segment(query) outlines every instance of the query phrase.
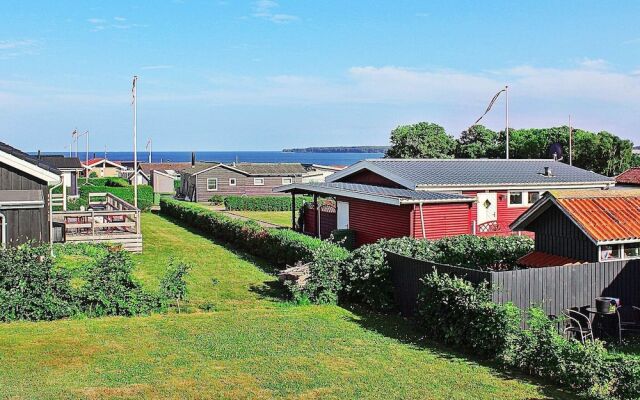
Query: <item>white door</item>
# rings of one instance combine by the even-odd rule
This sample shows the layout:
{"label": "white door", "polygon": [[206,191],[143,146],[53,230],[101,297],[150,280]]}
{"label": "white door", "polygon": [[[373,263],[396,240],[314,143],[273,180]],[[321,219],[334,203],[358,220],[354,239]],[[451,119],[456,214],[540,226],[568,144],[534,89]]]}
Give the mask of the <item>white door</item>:
{"label": "white door", "polygon": [[349,229],[349,203],[347,202],[337,201],[337,229]]}
{"label": "white door", "polygon": [[488,222],[497,220],[497,193],[477,193],[477,224],[479,225]]}

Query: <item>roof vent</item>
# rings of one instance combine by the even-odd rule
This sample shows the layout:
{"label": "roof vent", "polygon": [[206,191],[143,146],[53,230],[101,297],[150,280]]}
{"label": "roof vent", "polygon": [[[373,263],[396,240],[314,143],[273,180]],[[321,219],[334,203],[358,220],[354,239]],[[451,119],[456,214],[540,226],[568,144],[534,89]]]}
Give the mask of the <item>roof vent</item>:
{"label": "roof vent", "polygon": [[551,168],[552,167],[546,166],[545,165],[543,175],[548,177],[552,177],[553,175]]}

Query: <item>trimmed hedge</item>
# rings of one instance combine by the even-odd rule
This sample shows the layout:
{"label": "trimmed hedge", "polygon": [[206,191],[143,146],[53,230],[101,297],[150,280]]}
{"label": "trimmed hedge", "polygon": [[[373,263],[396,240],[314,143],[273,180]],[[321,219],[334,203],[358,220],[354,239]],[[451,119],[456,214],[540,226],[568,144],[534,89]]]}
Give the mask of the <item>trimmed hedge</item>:
{"label": "trimmed hedge", "polygon": [[[199,205],[168,198],[160,199],[161,213],[181,221],[190,226],[202,231],[210,237],[232,245],[248,253],[262,258],[278,266],[294,265],[298,261],[307,262],[313,260],[314,251],[322,245],[322,241],[297,232],[286,229],[265,228],[253,221],[245,221],[231,218],[217,212],[206,209]],[[345,250],[332,244],[339,251]]]}
{"label": "trimmed hedge", "polygon": [[[228,196],[224,198],[224,204],[226,209],[232,211],[291,211],[291,196]],[[295,206],[297,210],[306,202],[311,201],[311,198],[307,196],[296,196],[296,202]]]}
{"label": "trimmed hedge", "polygon": [[[84,204],[87,202],[89,193],[110,193],[131,204],[134,202],[134,186],[118,187],[105,186],[83,185],[79,190],[80,197]],[[148,185],[138,185],[138,207],[142,210],[148,210],[153,205],[154,197],[153,188]]]}
{"label": "trimmed hedge", "polygon": [[491,293],[485,285],[475,286],[464,279],[434,272],[423,278],[424,288],[418,300],[418,322],[429,337],[448,345],[463,349],[497,362],[507,369],[517,369],[529,374],[551,380],[574,391],[582,397],[596,399],[640,399],[640,360],[620,358],[609,354],[601,341],[582,343],[573,339],[567,339],[558,333],[556,321],[551,321],[540,308],[531,308],[527,314],[527,329],[520,329],[521,311],[512,304],[500,305],[491,302]]}

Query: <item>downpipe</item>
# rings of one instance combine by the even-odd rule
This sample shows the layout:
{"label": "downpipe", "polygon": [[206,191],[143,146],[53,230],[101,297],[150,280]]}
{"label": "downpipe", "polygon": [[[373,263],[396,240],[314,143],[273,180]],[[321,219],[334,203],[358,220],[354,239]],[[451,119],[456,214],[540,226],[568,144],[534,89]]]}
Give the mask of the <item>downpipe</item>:
{"label": "downpipe", "polygon": [[0,223],[1,237],[0,248],[4,249],[6,248],[7,230],[7,226],[6,217],[4,214],[0,213]]}

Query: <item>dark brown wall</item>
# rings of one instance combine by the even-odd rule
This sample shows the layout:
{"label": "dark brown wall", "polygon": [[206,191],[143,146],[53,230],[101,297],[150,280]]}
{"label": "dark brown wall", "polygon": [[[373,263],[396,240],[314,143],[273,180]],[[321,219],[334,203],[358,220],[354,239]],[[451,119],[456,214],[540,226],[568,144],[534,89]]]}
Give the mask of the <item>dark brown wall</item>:
{"label": "dark brown wall", "polygon": [[364,169],[358,172],[347,176],[338,180],[340,182],[345,182],[362,184],[373,185],[395,188],[403,188],[403,186],[386,178],[366,169]]}
{"label": "dark brown wall", "polygon": [[0,210],[7,220],[7,243],[13,245],[21,244],[31,240],[45,242],[49,242],[48,199],[48,188],[45,182],[37,180],[31,176],[10,166],[0,163],[0,190],[42,190],[45,201],[45,207],[41,208],[12,210]]}
{"label": "dark brown wall", "polygon": [[535,233],[535,246],[536,250],[551,254],[563,256],[590,262],[598,262],[598,257],[597,246],[563,213],[556,206],[552,206],[542,214],[530,225],[530,229]]}
{"label": "dark brown wall", "polygon": [[[221,195],[279,195],[279,193],[274,193],[271,189],[283,185],[281,180],[287,176],[271,177],[263,177],[265,185],[261,186],[254,185],[254,176],[247,176],[232,170],[221,167],[216,167],[196,175],[197,199],[198,202],[207,202],[211,196],[218,194]],[[218,178],[218,191],[207,191],[207,178]],[[229,186],[229,178],[236,178],[236,186]],[[292,179],[294,183],[302,183],[302,177],[296,177]]]}

